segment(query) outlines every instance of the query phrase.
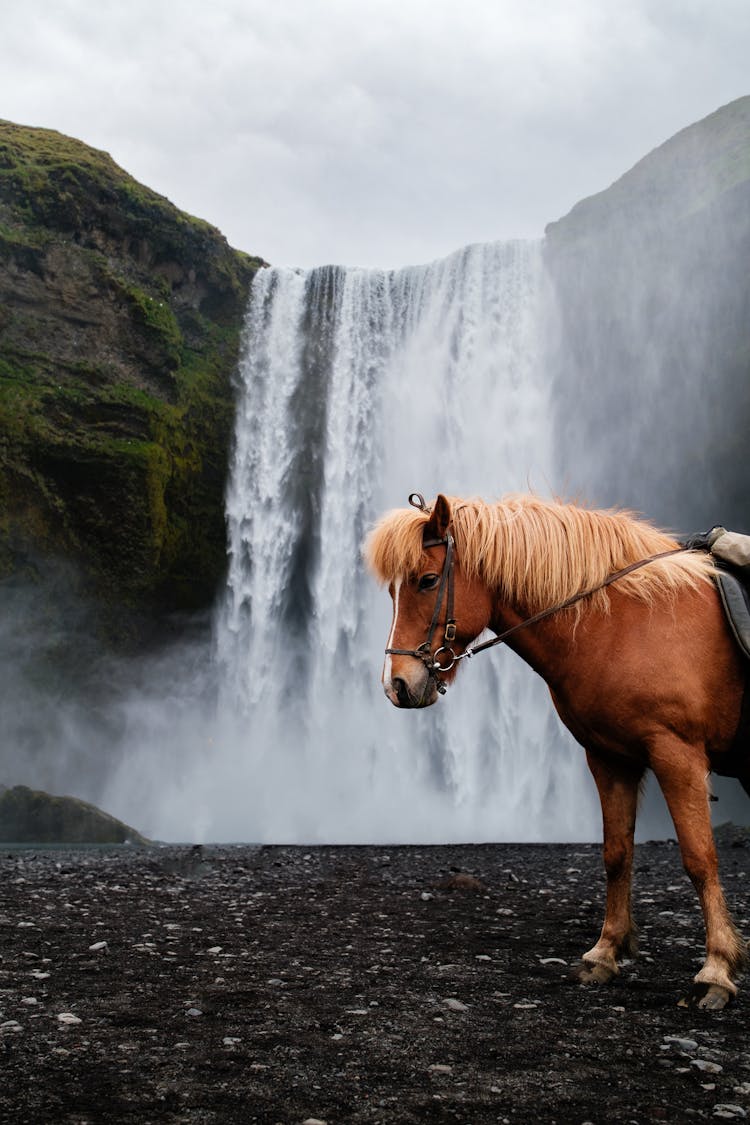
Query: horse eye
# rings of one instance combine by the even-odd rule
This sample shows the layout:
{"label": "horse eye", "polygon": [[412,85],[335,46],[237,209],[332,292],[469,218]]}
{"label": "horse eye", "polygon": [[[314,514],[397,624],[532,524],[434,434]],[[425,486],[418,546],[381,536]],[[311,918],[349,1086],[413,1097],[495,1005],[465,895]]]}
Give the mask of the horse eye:
{"label": "horse eye", "polygon": [[425,574],[419,579],[418,588],[420,591],[431,590],[439,583],[439,575],[435,574]]}

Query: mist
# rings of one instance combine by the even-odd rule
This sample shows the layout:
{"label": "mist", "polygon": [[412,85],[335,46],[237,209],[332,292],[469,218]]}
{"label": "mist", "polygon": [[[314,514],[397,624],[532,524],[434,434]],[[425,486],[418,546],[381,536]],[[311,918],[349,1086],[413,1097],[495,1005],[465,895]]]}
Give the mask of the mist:
{"label": "mist", "polygon": [[[398,712],[384,700],[379,680],[391,603],[364,571],[359,549],[367,528],[383,509],[404,504],[409,492],[499,495],[516,489],[629,508],[682,535],[722,523],[750,531],[750,467],[746,455],[750,394],[747,376],[747,326],[750,322],[750,208],[736,158],[750,99],[744,99],[674,139],[602,195],[580,203],[545,239],[469,246],[434,264],[394,271],[335,268],[262,270],[256,280],[248,313],[227,506],[228,579],[210,616],[166,628],[164,643],[136,656],[117,655],[98,635],[97,611],[71,565],[34,560],[35,581],[20,576],[0,584],[0,724],[5,782],[89,799],[154,839],[187,841],[419,843],[498,840],[595,840],[601,833],[598,804],[581,750],[558,722],[544,684],[510,652],[494,650],[465,667],[447,696],[425,713]],[[747,800],[735,782],[715,778],[714,821],[747,822]],[[640,839],[673,834],[662,799],[651,783],[640,811]]]}

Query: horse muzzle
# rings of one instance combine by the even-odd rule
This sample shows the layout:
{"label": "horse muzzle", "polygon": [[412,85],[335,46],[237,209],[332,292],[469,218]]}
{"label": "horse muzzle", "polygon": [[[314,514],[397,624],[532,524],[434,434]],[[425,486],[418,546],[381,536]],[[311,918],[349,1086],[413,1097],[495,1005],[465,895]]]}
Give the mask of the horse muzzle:
{"label": "horse muzzle", "polygon": [[407,681],[403,676],[395,676],[384,683],[384,690],[387,697],[395,707],[415,709],[430,706],[436,702],[439,694],[438,682],[434,676],[429,674],[425,668],[424,674],[415,681]]}

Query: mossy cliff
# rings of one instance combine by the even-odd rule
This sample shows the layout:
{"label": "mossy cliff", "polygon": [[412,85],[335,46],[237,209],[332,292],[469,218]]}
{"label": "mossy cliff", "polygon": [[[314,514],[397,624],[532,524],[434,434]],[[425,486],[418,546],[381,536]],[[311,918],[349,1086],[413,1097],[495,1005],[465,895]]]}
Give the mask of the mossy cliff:
{"label": "mossy cliff", "polygon": [[687,128],[653,151],[608,189],[577,204],[567,216],[547,228],[546,256],[559,307],[560,337],[549,364],[557,386],[556,419],[559,472],[576,493],[640,507],[656,519],[687,531],[721,522],[750,530],[750,461],[747,455],[750,409],[750,97],[742,97]]}
{"label": "mossy cliff", "polygon": [[214,595],[226,561],[223,501],[233,414],[232,374],[236,364],[245,305],[254,273],[264,263],[232,249],[216,229],[179,211],[169,201],[136,182],[105,154],[56,132],[0,122],[0,576],[34,572],[36,559],[57,555],[76,562],[108,625],[137,630],[136,622],[151,615],[208,606]]}

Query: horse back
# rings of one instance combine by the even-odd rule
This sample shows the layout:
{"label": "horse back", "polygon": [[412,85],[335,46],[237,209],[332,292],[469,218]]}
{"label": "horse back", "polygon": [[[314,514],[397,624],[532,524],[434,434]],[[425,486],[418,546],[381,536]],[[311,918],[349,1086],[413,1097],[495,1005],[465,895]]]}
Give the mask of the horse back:
{"label": "horse back", "polygon": [[632,757],[648,765],[648,747],[659,730],[665,728],[705,753],[712,770],[750,781],[750,702],[745,701],[748,666],[728,625],[717,590],[705,584],[699,588],[682,591],[679,596],[650,605],[613,590],[608,614],[592,613],[581,620],[570,643],[563,673],[549,681],[556,707],[572,734],[586,746]]}

